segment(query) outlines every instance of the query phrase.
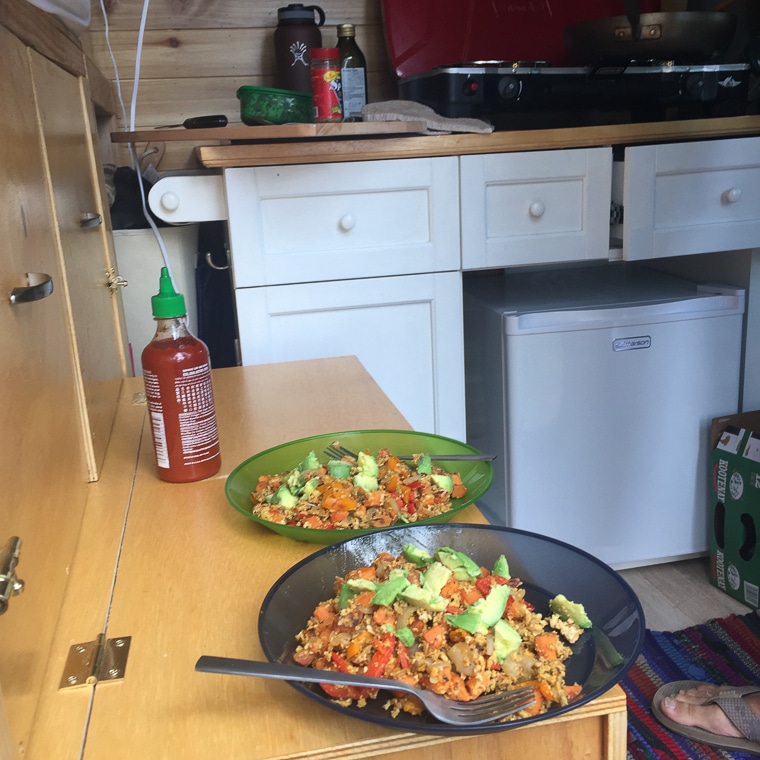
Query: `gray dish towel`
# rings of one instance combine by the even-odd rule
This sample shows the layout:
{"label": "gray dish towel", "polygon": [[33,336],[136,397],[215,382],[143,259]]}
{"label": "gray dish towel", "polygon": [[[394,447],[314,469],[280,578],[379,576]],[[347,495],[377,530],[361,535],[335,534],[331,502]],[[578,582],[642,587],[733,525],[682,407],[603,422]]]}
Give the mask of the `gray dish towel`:
{"label": "gray dish towel", "polygon": [[494,126],[486,121],[473,118],[452,118],[439,115],[432,109],[422,104],[411,101],[401,100],[391,100],[367,104],[362,109],[362,117],[364,122],[379,121],[424,121],[427,126],[427,134],[442,134],[455,132],[488,134],[494,131]]}

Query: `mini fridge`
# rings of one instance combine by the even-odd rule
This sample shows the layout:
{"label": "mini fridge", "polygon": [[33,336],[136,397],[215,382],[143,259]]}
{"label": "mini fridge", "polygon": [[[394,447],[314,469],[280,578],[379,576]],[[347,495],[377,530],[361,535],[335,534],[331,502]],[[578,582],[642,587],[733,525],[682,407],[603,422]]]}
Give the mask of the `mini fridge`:
{"label": "mini fridge", "polygon": [[586,267],[466,275],[464,284],[467,438],[469,444],[497,455],[493,487],[477,504],[490,522],[553,537],[581,548],[618,569],[701,555],[708,550],[709,426],[712,418],[738,411],[743,328],[744,290],[717,285],[699,285],[637,265],[621,263]]}

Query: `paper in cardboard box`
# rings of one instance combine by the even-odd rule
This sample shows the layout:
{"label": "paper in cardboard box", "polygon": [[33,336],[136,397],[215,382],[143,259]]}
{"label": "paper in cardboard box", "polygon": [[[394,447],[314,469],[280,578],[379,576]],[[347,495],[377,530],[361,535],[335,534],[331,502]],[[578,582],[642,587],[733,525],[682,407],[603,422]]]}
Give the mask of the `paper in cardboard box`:
{"label": "paper in cardboard box", "polygon": [[760,548],[757,544],[760,533],[760,410],[713,419],[711,431],[711,471],[712,489],[710,548],[712,582],[731,596],[754,608],[760,607]]}

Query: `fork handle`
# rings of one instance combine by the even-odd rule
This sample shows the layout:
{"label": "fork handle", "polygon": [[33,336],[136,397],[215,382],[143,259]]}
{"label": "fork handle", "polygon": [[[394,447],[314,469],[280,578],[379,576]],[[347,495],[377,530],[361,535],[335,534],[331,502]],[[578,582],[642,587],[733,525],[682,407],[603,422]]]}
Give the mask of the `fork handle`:
{"label": "fork handle", "polygon": [[[434,454],[429,456],[432,461],[492,461],[496,459],[498,455],[492,454]],[[401,455],[396,457],[401,460],[412,460],[414,456],[408,455]]]}
{"label": "fork handle", "polygon": [[195,664],[195,671],[234,675],[255,676],[280,680],[320,683],[327,682],[342,685],[410,691],[414,694],[417,690],[402,682],[357,674],[320,670],[299,666],[216,656],[201,656]]}

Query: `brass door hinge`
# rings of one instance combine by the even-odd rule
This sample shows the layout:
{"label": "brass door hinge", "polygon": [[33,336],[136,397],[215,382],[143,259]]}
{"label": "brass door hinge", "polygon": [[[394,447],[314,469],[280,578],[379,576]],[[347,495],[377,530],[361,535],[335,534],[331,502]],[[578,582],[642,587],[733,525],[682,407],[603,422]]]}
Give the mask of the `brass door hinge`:
{"label": "brass door hinge", "polygon": [[99,634],[96,640],[79,644],[74,644],[70,648],[59,688],[66,688],[85,685],[93,685],[99,682],[116,680],[124,678],[131,637],[124,637],[105,639],[104,634]]}

